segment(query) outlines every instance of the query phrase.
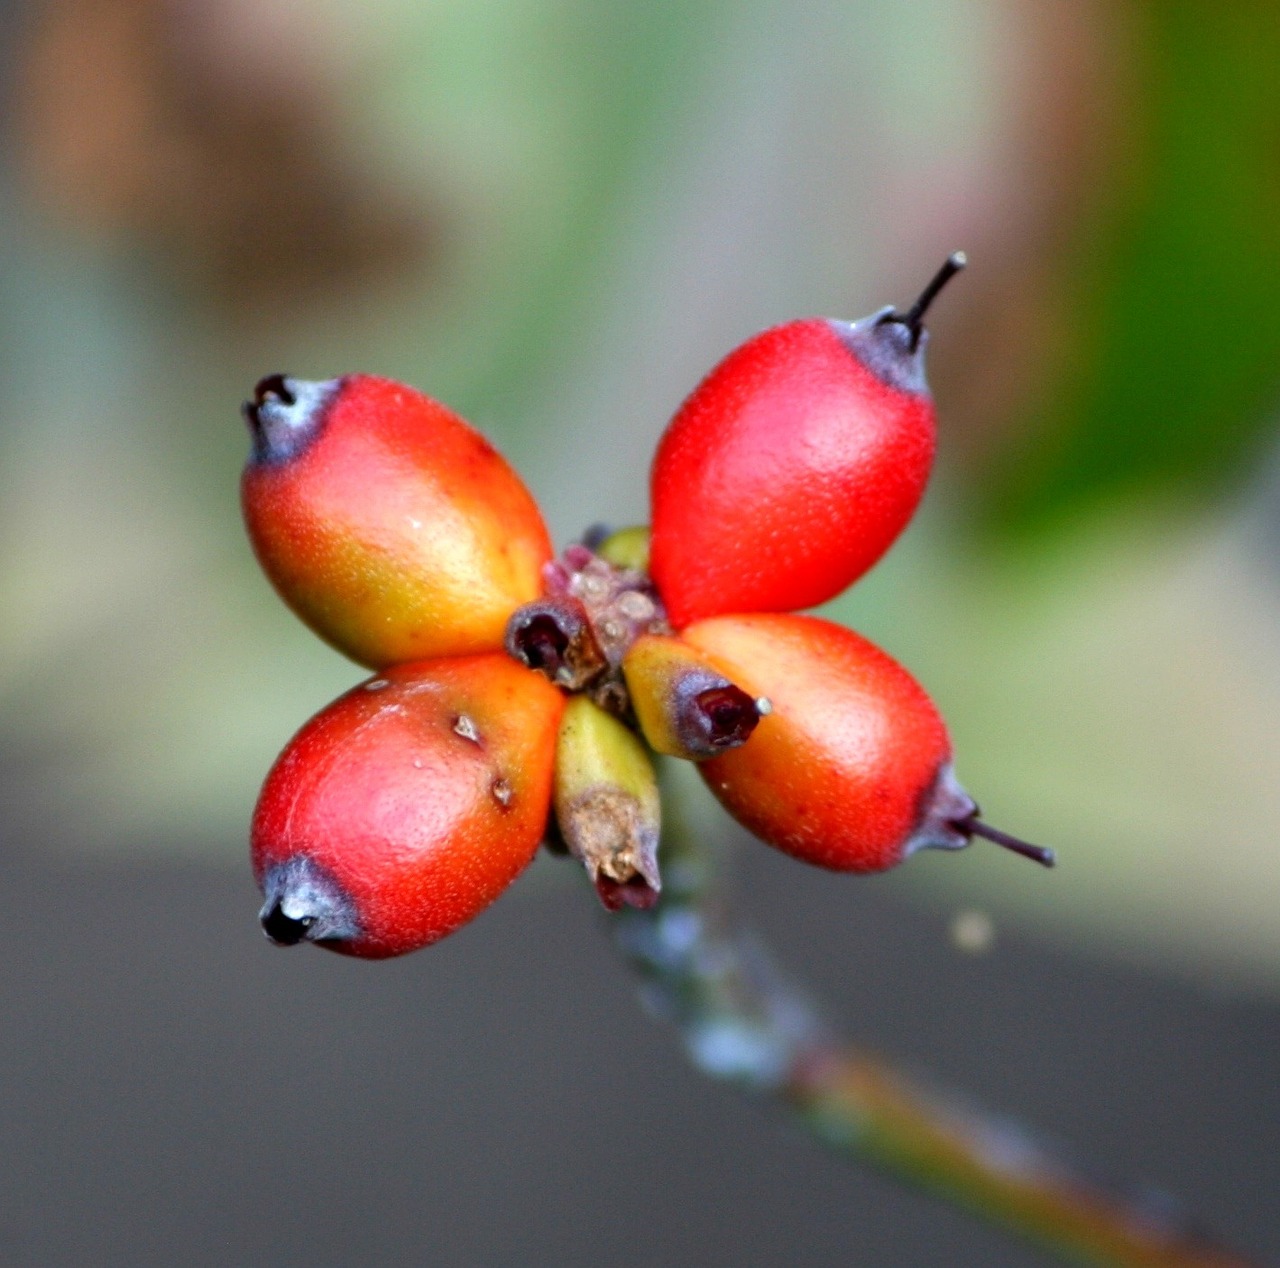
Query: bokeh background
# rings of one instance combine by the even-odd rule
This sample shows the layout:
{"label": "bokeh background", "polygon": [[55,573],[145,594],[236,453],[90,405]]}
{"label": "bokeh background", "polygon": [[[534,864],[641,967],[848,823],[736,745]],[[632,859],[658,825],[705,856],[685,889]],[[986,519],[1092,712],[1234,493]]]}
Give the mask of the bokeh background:
{"label": "bokeh background", "polygon": [[[648,455],[673,408],[713,362],[755,329],[811,312],[850,317],[911,298],[949,250],[965,247],[972,265],[936,305],[929,365],[941,416],[940,467],[922,513],[892,555],[830,611],[878,640],[922,678],[950,720],[962,775],[993,822],[1060,849],[1053,875],[981,847],[868,882],[814,875],[743,841],[695,789],[684,811],[701,832],[727,843],[742,902],[857,1036],[1066,1138],[1105,1169],[1165,1183],[1238,1243],[1280,1261],[1280,1044],[1280,8],[1190,0],[953,0],[632,4],[563,0],[3,0],[0,24],[0,903],[9,951],[0,998],[0,1251],[13,1263],[245,1263],[304,1253],[310,1262],[822,1264],[1040,1263],[962,1215],[827,1158],[789,1128],[686,1073],[669,1038],[640,1017],[578,877],[543,861],[489,914],[445,945],[392,966],[270,951],[258,932],[243,839],[261,775],[296,726],[361,675],[293,621],[257,571],[239,525],[236,482],[247,444],[236,408],[262,373],[379,372],[422,386],[480,425],[528,477],[561,543],[596,521],[643,522]],[[974,957],[949,932],[966,911],[990,919],[995,943]]]}

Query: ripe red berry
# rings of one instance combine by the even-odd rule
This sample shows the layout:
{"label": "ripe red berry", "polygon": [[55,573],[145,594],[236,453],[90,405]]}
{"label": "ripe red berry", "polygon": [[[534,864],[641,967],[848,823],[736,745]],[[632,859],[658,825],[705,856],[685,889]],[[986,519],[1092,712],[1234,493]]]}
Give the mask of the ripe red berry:
{"label": "ripe red berry", "polygon": [[319,384],[276,375],[262,380],[244,411],[254,439],[242,484],[244,514],[255,553],[283,598],[316,632],[359,662],[375,667],[429,658],[500,650],[510,613],[539,595],[541,567],[551,558],[550,542],[537,505],[514,470],[481,435],[441,404],[408,387],[369,375],[351,375]]}
{"label": "ripe red berry", "polygon": [[271,940],[289,946],[305,939],[350,955],[375,958],[401,954],[432,943],[473,918],[493,901],[532,859],[544,834],[550,804],[556,733],[565,700],[558,690],[502,653],[394,667],[341,697],[306,724],[285,749],[267,777],[252,822],[253,871],[265,896],[262,924]]}
{"label": "ripe red berry", "polygon": [[857,633],[817,618],[780,613],[712,618],[686,627],[682,636],[750,694],[768,697],[772,707],[745,745],[702,763],[699,769],[712,792],[739,822],[770,844],[801,859],[833,870],[865,872],[887,869],[921,848],[959,849],[979,834],[1048,864],[1052,854],[999,833],[979,821],[977,806],[955,780],[946,725],[925,692],[906,670]]}
{"label": "ripe red berry", "polygon": [[359,374],[319,384],[273,376],[261,381],[245,410],[255,445],[243,481],[244,513],[258,558],[287,602],[324,637],[366,664],[391,667],[323,710],[289,743],[269,774],[253,818],[252,845],[266,934],[286,946],[306,939],[354,956],[389,957],[435,942],[482,911],[530,861],[545,831],[552,801],[564,844],[582,862],[609,908],[658,901],[659,787],[646,749],[699,762],[702,776],[729,812],[765,842],[831,870],[882,871],[923,847],[958,849],[979,835],[1048,865],[1053,854],[988,827],[953,775],[947,728],[925,692],[903,668],[854,632],[789,611],[830,599],[875,562],[909,519],[923,492],[934,450],[933,406],[923,377],[924,312],[964,259],[956,254],[904,315],[888,310],[852,324],[810,318],[764,332],[735,351],[695,390],[666,431],[653,466],[653,527],[591,537],[554,561],[542,518],[520,479],[486,441],[442,405],[405,386]]}
{"label": "ripe red berry", "polygon": [[709,616],[756,611],[787,611],[813,606],[834,597],[871,567],[904,528],[922,497],[935,453],[934,408],[924,375],[924,313],[942,285],[965,263],[959,252],[951,257],[908,312],[882,311],[855,323],[813,318],[778,326],[748,340],[715,367],[680,408],[662,438],[653,464],[651,570],[676,628]]}

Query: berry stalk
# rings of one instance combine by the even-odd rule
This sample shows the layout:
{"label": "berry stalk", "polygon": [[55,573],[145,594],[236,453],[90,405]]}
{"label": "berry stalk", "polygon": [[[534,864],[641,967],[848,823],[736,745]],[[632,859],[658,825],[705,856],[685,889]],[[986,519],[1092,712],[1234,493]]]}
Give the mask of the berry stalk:
{"label": "berry stalk", "polygon": [[[689,1059],[706,1075],[736,1083],[786,1104],[812,1133],[833,1149],[929,1190],[1040,1244],[1069,1262],[1136,1268],[1258,1268],[1253,1262],[1207,1238],[1196,1223],[1161,1194],[1104,1184],[1003,1116],[988,1116],[901,1077],[887,1062],[834,1038],[803,994],[781,974],[761,946],[733,921],[716,891],[712,853],[677,825],[663,846],[664,891],[653,909],[623,911],[612,919],[616,945],[643,983],[646,1006],[676,1028]],[[997,832],[974,820],[966,825],[977,836]]]}

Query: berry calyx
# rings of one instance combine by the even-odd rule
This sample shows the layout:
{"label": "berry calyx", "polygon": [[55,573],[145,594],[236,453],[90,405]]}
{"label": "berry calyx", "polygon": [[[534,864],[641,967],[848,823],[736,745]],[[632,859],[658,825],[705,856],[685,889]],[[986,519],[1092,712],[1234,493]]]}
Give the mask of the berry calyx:
{"label": "berry calyx", "polygon": [[281,754],[268,776],[254,814],[251,838],[254,871],[264,895],[261,923],[269,939],[284,946],[309,941],[351,955],[376,958],[402,954],[438,940],[485,909],[530,862],[544,834],[550,804],[555,737],[564,702],[560,691],[500,653],[394,667],[347,693],[307,723]]}
{"label": "berry calyx", "polygon": [[249,535],[262,567],[290,607],[323,638],[361,663],[375,667],[435,657],[500,651],[507,619],[516,607],[537,597],[551,545],[538,508],[517,474],[485,439],[445,406],[406,386],[369,375],[351,375],[318,384],[274,374],[260,381],[244,410],[254,445],[242,479],[242,501]]}
{"label": "berry calyx", "polygon": [[652,531],[650,569],[676,628],[710,616],[757,611],[788,611],[814,606],[837,595],[878,561],[915,512],[930,474],[935,446],[934,408],[924,375],[924,314],[942,286],[963,266],[963,255],[953,254],[906,314],[887,308],[855,323],[811,317],[766,330],[734,350],[712,370],[679,409],[660,441],[651,473]]}
{"label": "berry calyx", "polygon": [[[626,530],[632,541],[621,557],[627,562],[611,562],[584,544],[573,544],[544,568],[544,597],[515,610],[508,623],[504,642],[509,655],[569,691],[588,691],[595,702],[616,716],[630,716],[631,707],[622,671],[623,660],[637,639],[649,633],[670,633],[664,609],[649,576],[632,565],[637,557],[635,530]],[[603,549],[608,543],[603,535],[595,544]]]}

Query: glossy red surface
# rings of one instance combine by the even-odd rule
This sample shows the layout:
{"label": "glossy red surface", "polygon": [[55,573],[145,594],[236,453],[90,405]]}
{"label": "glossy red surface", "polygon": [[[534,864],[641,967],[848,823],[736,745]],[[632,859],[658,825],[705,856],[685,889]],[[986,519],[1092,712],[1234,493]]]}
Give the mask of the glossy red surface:
{"label": "glossy red surface", "polygon": [[890,386],[849,350],[846,325],[814,318],[775,327],[747,341],[714,368],[681,407],[662,438],[652,467],[652,572],[676,627],[710,616],[753,611],[787,611],[813,606],[837,595],[877,561],[911,518],[928,480],[935,444],[933,404],[929,395]]}
{"label": "glossy red surface", "polygon": [[926,693],[904,668],[859,634],[819,618],[782,614],[713,618],[687,627],[682,637],[713,659],[729,677],[753,695],[765,695],[773,708],[742,747],[701,764],[699,769],[711,791],[740,823],[769,844],[808,862],[837,871],[877,871],[901,862],[951,750],[945,724]]}
{"label": "glossy red surface", "polygon": [[287,746],[268,775],[254,815],[251,838],[253,866],[260,885],[268,868],[302,854],[328,872],[352,905],[362,933],[355,940],[326,944],[346,953],[366,957],[392,956],[431,944],[485,909],[531,861],[544,833],[549,809],[556,730],[564,704],[561,692],[502,653],[394,667],[344,695],[309,721]]}

